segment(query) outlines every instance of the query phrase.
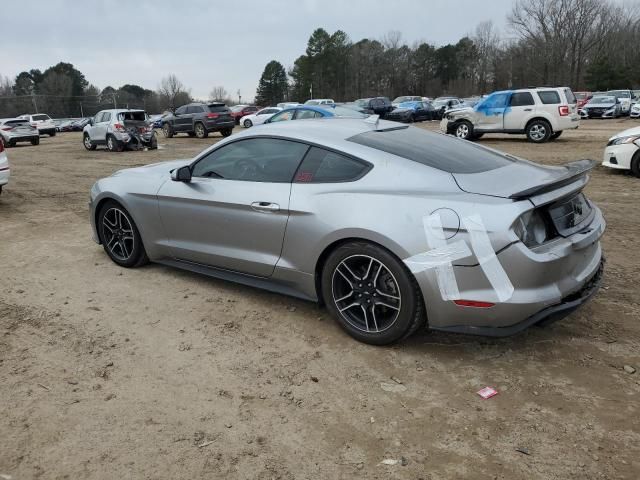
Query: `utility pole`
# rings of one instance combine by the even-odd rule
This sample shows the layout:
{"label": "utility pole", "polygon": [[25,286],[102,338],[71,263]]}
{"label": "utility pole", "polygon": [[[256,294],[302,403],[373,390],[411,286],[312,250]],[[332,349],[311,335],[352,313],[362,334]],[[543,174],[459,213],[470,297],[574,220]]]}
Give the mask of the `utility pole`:
{"label": "utility pole", "polygon": [[84,118],[83,109],[83,107],[82,102],[80,102],[81,118]]}
{"label": "utility pole", "polygon": [[38,110],[36,97],[34,93],[32,91],[32,102],[34,106],[35,112],[36,113],[38,113]]}
{"label": "utility pole", "polygon": [[311,84],[310,89],[310,99],[311,99],[315,98],[313,96],[313,84]]}
{"label": "utility pole", "polygon": [[239,100],[239,102],[237,103],[241,104],[241,91],[239,88],[237,92]]}
{"label": "utility pole", "polygon": [[114,105],[114,109],[117,109],[116,96],[116,95],[114,92],[112,95]]}

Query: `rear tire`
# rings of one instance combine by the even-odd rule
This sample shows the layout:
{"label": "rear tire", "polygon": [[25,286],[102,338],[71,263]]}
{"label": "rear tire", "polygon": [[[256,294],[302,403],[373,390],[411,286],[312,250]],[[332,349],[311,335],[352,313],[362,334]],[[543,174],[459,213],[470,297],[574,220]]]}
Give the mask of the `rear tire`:
{"label": "rear tire", "polygon": [[197,138],[202,139],[207,138],[208,134],[207,130],[203,123],[199,122],[195,124],[194,128],[195,134]]}
{"label": "rear tire", "polygon": [[151,138],[149,148],[151,150],[157,150],[158,148],[158,142],[156,137],[155,135]]}
{"label": "rear tire", "polygon": [[107,138],[106,143],[108,151],[113,152],[120,152],[124,149],[122,143],[117,140],[113,135],[109,135]]}
{"label": "rear tire", "polygon": [[38,137],[31,139],[31,145],[35,146],[39,145],[40,141],[40,138]]}
{"label": "rear tire", "polygon": [[631,162],[630,168],[631,172],[635,177],[640,178],[640,151],[639,151],[634,154],[634,155]]}
{"label": "rear tire", "polygon": [[527,138],[530,142],[537,143],[544,143],[548,141],[550,136],[552,132],[550,124],[545,120],[538,119],[540,120],[534,120],[527,125],[526,130],[526,134]]}
{"label": "rear tire", "polygon": [[174,132],[173,129],[169,123],[165,123],[162,128],[164,136],[167,138],[171,138],[174,136]]}
{"label": "rear tire", "polygon": [[356,340],[373,345],[385,345],[396,342],[409,336],[425,324],[426,318],[422,296],[417,283],[406,267],[391,253],[379,246],[363,241],[355,241],[340,246],[330,253],[323,267],[321,275],[322,295],[327,308],[343,329]]}
{"label": "rear tire", "polygon": [[233,129],[229,128],[219,131],[223,137],[229,137],[232,133]]}
{"label": "rear tire", "polygon": [[51,131],[49,135],[51,137],[55,137],[56,135],[56,131],[54,130],[55,131]]}
{"label": "rear tire", "polygon": [[148,258],[145,251],[140,234],[133,220],[127,210],[118,203],[114,201],[109,200],[102,207],[98,215],[98,231],[104,250],[114,263],[126,268],[132,268],[140,266],[148,262]]}

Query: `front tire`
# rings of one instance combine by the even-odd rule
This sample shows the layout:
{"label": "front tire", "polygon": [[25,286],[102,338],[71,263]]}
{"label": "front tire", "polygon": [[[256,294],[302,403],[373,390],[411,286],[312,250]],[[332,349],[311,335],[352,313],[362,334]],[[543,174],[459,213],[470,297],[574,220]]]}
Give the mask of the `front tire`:
{"label": "front tire", "polygon": [[231,128],[227,128],[220,131],[221,135],[224,137],[229,137],[232,133],[233,130]]}
{"label": "front tire", "polygon": [[114,263],[126,268],[131,268],[140,266],[148,262],[148,258],[145,251],[139,232],[133,220],[128,212],[119,203],[110,200],[104,204],[99,213],[98,218],[98,229],[100,237],[104,250]]}
{"label": "front tire", "polygon": [[251,128],[253,125],[251,121],[251,120],[246,119],[243,123],[243,124],[245,128]]}
{"label": "front tire", "polygon": [[86,150],[96,150],[96,145],[92,143],[90,138],[89,134],[85,133],[83,139],[83,144]]}
{"label": "front tire", "polygon": [[474,135],[473,130],[473,126],[470,122],[465,120],[457,124],[454,132],[456,137],[465,140],[471,140]]}
{"label": "front tire", "polygon": [[526,132],[527,139],[531,142],[536,143],[544,143],[548,141],[552,133],[551,126],[547,121],[543,120],[534,120],[527,125]]}
{"label": "front tire", "polygon": [[166,123],[165,123],[162,128],[164,136],[167,138],[171,138],[174,136],[174,132],[170,124]]}
{"label": "front tire", "polygon": [[40,138],[38,137],[34,138],[32,138],[31,143],[31,145],[35,146],[39,145],[40,141]]}
{"label": "front tire", "polygon": [[51,137],[55,137],[56,135],[56,131],[54,130],[50,132],[49,135]]}
{"label": "front tire", "polygon": [[425,323],[425,317],[422,296],[416,281],[402,262],[386,250],[376,245],[362,241],[346,243],[331,252],[322,270],[321,281],[323,298],[327,308],[343,329],[356,340],[373,345],[385,345],[396,342],[411,335]]}
{"label": "front tire", "polygon": [[635,177],[640,178],[640,151],[639,151],[634,154],[634,155],[631,162],[630,167],[631,172]]}

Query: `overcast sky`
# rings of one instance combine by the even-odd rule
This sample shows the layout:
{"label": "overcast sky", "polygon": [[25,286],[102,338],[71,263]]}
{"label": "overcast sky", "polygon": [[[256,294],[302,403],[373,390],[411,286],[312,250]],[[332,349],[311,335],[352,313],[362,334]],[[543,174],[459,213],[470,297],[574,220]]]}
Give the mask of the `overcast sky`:
{"label": "overcast sky", "polygon": [[150,1],[84,0],[2,0],[1,12],[2,52],[0,56],[0,74],[14,78],[20,71],[36,68],[43,70],[61,61],[73,63],[90,82],[101,88],[110,85],[116,88],[126,83],[137,84],[145,88],[156,89],[161,78],[174,72],[196,97],[206,99],[213,86],[222,85],[233,95],[240,89],[244,98],[253,98],[259,78],[267,62],[275,58],[288,69],[299,55],[304,53],[309,36],[315,28],[322,27],[331,33],[342,28],[354,42],[363,38],[378,39],[391,30],[399,30],[406,42],[425,41],[438,45],[454,42],[474,30],[479,21],[492,20],[502,31],[513,0],[256,0],[222,1],[191,0],[182,2],[159,0]]}

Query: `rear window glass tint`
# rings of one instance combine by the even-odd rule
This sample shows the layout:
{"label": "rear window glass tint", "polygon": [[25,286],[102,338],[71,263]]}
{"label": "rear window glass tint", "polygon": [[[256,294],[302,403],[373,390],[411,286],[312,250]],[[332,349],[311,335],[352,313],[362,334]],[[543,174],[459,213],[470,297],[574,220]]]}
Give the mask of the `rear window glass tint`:
{"label": "rear window glass tint", "polygon": [[528,92],[517,92],[512,94],[510,105],[513,106],[527,106],[534,105],[534,100],[532,95]]}
{"label": "rear window glass tint", "polygon": [[365,132],[347,139],[352,142],[382,151],[447,172],[464,174],[469,173],[478,173],[492,170],[512,164],[514,160],[468,141],[462,141],[451,136],[426,131],[413,127],[405,128],[401,127],[391,130]]}
{"label": "rear window glass tint", "polygon": [[555,91],[539,91],[538,95],[540,99],[543,104],[557,104],[561,103],[560,97],[558,93]]}
{"label": "rear window glass tint", "polygon": [[215,113],[223,113],[228,112],[231,110],[225,105],[209,105],[208,108],[210,112]]}
{"label": "rear window glass tint", "polygon": [[32,118],[35,121],[43,121],[50,120],[50,117],[47,115],[33,115]]}
{"label": "rear window glass tint", "polygon": [[145,121],[146,119],[146,115],[144,111],[139,111],[141,112],[123,112],[119,114],[118,115],[119,120],[126,120],[133,121],[131,120],[140,121]]}
{"label": "rear window glass tint", "polygon": [[6,125],[10,125],[14,126],[21,125],[29,125],[29,123],[25,120],[10,120],[3,123]]}
{"label": "rear window glass tint", "polygon": [[313,146],[306,156],[295,177],[295,182],[300,183],[326,183],[352,181],[358,179],[370,169],[369,165],[357,160],[326,150]]}
{"label": "rear window glass tint", "polygon": [[572,90],[568,88],[564,89],[567,100],[567,101],[569,104],[573,104],[577,103],[577,101],[576,97],[572,91]]}

